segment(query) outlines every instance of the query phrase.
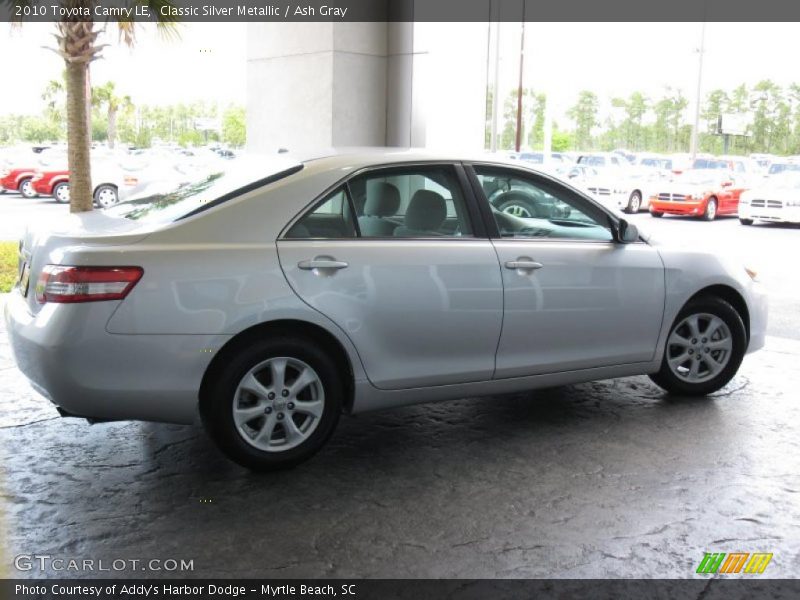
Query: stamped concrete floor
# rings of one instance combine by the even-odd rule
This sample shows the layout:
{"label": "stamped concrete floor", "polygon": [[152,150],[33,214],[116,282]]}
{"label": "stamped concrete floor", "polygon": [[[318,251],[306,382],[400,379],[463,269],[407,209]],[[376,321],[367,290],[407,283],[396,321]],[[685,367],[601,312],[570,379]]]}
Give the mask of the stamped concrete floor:
{"label": "stamped concrete floor", "polygon": [[[2,494],[6,523],[5,555],[33,554],[85,559],[193,559],[194,571],[180,575],[203,577],[691,577],[704,552],[773,552],[768,577],[795,577],[800,571],[800,342],[770,338],[767,349],[746,358],[739,375],[728,388],[708,399],[669,398],[642,376],[511,396],[469,399],[343,419],[331,442],[314,460],[292,471],[258,477],[225,460],[197,427],[135,423],[88,425],[82,421],[58,418],[53,408],[31,390],[13,365],[4,331],[0,335],[0,439],[5,480]],[[93,572],[15,571],[8,576],[98,576]],[[118,575],[155,575],[127,570]]]}

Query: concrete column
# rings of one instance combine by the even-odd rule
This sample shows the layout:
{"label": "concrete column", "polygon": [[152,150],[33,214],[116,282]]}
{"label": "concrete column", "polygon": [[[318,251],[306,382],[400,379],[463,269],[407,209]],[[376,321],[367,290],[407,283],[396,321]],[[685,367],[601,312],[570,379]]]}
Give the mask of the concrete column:
{"label": "concrete column", "polygon": [[400,23],[253,23],[248,25],[248,87],[247,98],[248,147],[251,151],[273,152],[282,146],[292,151],[349,146],[384,146],[446,148],[476,151],[484,148],[487,73],[488,23]]}
{"label": "concrete column", "polygon": [[252,23],[248,25],[247,119],[248,131],[248,150],[259,152],[273,152],[282,147],[294,151],[340,146],[372,146],[385,144],[386,118],[386,73],[387,25],[383,23]]}

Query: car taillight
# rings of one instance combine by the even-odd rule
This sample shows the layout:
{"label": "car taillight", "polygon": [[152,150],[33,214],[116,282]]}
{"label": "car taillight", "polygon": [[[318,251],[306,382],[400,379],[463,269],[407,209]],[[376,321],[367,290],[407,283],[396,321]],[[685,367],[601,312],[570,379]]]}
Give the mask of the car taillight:
{"label": "car taillight", "polygon": [[141,278],[144,270],[139,267],[87,267],[52,265],[46,265],[41,273],[36,286],[36,298],[39,303],[78,303],[124,299]]}

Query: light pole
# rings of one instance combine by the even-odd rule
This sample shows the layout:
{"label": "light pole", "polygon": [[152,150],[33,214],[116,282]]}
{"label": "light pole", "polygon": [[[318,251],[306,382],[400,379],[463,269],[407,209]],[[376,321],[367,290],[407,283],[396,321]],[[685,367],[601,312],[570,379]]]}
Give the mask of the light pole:
{"label": "light pole", "polygon": [[704,17],[702,24],[700,46],[698,50],[699,57],[698,64],[698,71],[696,93],[696,101],[691,143],[691,160],[695,160],[698,148],[699,123],[700,113],[703,66],[705,47],[705,36],[706,22]]}

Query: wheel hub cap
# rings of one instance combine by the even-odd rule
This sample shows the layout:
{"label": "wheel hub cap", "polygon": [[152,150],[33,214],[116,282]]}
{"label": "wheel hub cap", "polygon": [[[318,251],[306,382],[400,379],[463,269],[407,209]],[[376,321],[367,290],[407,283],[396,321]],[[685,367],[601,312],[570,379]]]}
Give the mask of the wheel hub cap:
{"label": "wheel hub cap", "polygon": [[312,367],[299,359],[287,357],[277,357],[265,361],[252,368],[241,380],[234,394],[232,411],[234,423],[239,434],[245,442],[260,450],[270,452],[282,452],[298,446],[310,437],[319,425],[324,409],[324,391],[321,380]]}
{"label": "wheel hub cap", "polygon": [[728,365],[733,351],[733,338],[727,325],[721,318],[709,313],[697,313],[684,318],[672,329],[667,344],[667,362],[672,373],[681,380],[690,383],[701,383],[714,378]]}

